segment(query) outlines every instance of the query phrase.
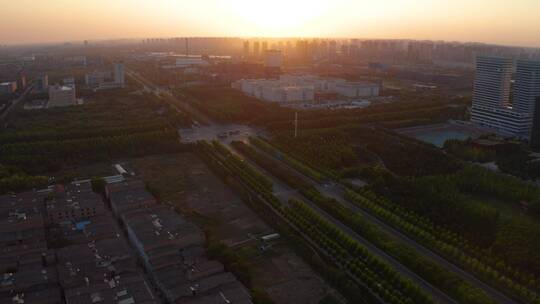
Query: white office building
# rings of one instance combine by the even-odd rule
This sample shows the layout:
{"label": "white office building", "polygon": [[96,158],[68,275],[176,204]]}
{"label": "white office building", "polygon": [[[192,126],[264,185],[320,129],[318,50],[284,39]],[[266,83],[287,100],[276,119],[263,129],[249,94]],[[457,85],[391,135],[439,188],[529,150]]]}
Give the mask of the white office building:
{"label": "white office building", "polygon": [[77,104],[75,86],[56,85],[49,87],[49,98],[48,107],[62,107],[75,105]]}
{"label": "white office building", "polygon": [[86,74],[85,77],[85,84],[89,87],[97,87],[106,82],[110,79],[112,78],[111,72],[109,71],[94,71],[94,72]]}
{"label": "white office building", "polygon": [[175,68],[179,68],[202,67],[210,65],[208,61],[205,60],[200,57],[185,57],[181,58],[177,58],[175,64]]}
{"label": "white office building", "polygon": [[471,113],[471,121],[480,125],[488,127],[503,135],[514,136],[522,138],[528,138],[532,125],[532,114],[527,113],[523,113],[516,111],[510,107],[498,107],[479,105],[473,106]]}
{"label": "white office building", "polygon": [[314,86],[309,84],[290,83],[290,82],[279,80],[255,79],[249,79],[245,80],[243,79],[232,84],[233,88],[240,90],[245,94],[265,101],[283,103],[302,102],[313,101],[315,92]]}
{"label": "white office building", "polygon": [[523,138],[529,138],[532,125],[535,95],[540,93],[540,63],[531,61],[517,60],[516,75],[513,94],[511,92],[511,80],[513,64],[511,59],[492,57],[478,57],[471,112],[471,121],[479,125],[488,127],[501,134]]}
{"label": "white office building", "polygon": [[85,75],[85,83],[88,87],[96,89],[111,89],[120,88],[124,87],[125,83],[125,69],[123,63],[114,63],[113,70],[103,71],[96,71],[89,73]]}
{"label": "white office building", "polygon": [[232,87],[241,91],[247,95],[263,100],[268,101],[285,103],[314,101],[316,92],[325,93],[335,93],[349,98],[372,97],[379,95],[379,85],[374,83],[362,82],[348,82],[344,79],[330,78],[323,78],[313,75],[281,75],[278,80],[262,79],[243,79],[233,83]]}
{"label": "white office building", "polygon": [[478,57],[476,65],[476,73],[473,90],[473,107],[477,105],[491,106],[493,107],[506,105],[509,103],[510,93],[510,85],[512,74],[512,60],[503,58],[493,57]]}
{"label": "white office building", "polygon": [[346,82],[344,83],[339,83],[335,85],[335,91],[337,94],[345,96],[349,98],[357,98],[377,96],[379,95],[379,85],[374,83],[362,82]]}
{"label": "white office building", "polygon": [[512,105],[515,110],[521,113],[534,113],[535,103],[535,99],[540,96],[540,61],[522,60],[518,60],[516,64],[516,71]]}

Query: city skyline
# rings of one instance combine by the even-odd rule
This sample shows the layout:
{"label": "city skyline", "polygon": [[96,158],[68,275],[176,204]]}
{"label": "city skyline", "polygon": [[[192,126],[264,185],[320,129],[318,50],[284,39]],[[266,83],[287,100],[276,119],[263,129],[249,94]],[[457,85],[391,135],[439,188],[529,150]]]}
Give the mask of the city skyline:
{"label": "city skyline", "polygon": [[185,1],[161,0],[151,2],[119,0],[112,2],[100,0],[89,3],[58,0],[49,1],[45,4],[37,4],[27,0],[5,3],[0,14],[3,28],[14,29],[0,33],[0,44],[54,43],[72,41],[111,39],[131,39],[151,37],[198,36],[231,37],[330,37],[336,38],[437,40],[484,43],[530,47],[540,47],[540,20],[535,14],[540,8],[540,3],[530,0],[522,0],[513,2],[480,0],[473,3],[462,0],[456,1],[432,1],[388,0],[375,2],[331,1],[320,0],[314,1],[274,1],[270,6],[258,1],[235,0],[231,1],[206,0],[193,3]]}
{"label": "city skyline", "polygon": [[63,304],[83,303],[120,304],[288,304],[292,303],[387,304],[524,304],[540,304],[540,29],[540,0],[197,0],[18,0],[3,0],[0,13],[0,303]]}

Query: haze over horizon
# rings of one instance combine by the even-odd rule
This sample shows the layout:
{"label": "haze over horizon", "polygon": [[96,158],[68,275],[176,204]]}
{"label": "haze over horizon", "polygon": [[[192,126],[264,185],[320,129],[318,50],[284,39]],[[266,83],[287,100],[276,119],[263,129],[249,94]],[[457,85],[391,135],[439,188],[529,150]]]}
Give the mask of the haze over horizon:
{"label": "haze over horizon", "polygon": [[270,37],[325,37],[348,38],[417,39],[475,42],[534,47],[540,47],[540,2],[535,0],[518,0],[511,3],[504,0],[479,0],[475,1],[457,0],[382,0],[378,1],[316,0],[277,0],[273,2],[241,0],[222,1],[214,0],[187,1],[183,0],[156,0],[151,2],[139,0],[90,1],[51,0],[41,3],[29,0],[4,1],[0,15],[0,25],[7,30],[0,33],[0,44],[18,44],[148,37],[201,36]]}

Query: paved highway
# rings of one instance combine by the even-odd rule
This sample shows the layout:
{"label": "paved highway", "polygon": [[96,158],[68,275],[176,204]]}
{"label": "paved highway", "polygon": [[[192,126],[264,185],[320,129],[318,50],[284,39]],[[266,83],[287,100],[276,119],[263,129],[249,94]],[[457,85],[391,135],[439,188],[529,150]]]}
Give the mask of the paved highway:
{"label": "paved highway", "polygon": [[[416,250],[420,254],[425,257],[429,258],[436,262],[441,266],[455,274],[465,281],[478,288],[483,290],[495,300],[500,303],[518,304],[519,303],[508,297],[498,290],[483,282],[433,251],[425,247],[396,229],[364,210],[352,204],[344,199],[344,190],[342,186],[336,183],[322,185],[283,162],[282,163],[286,166],[301,176],[307,181],[311,182],[314,187],[320,192],[326,196],[333,198],[346,207],[351,210],[362,215],[362,216],[378,226],[383,230]],[[255,147],[259,152],[274,158],[274,156],[267,153]]]}
{"label": "paved highway", "polygon": [[214,124],[211,119],[188,103],[180,100],[173,95],[170,91],[161,89],[157,86],[136,72],[126,68],[126,73],[133,79],[137,82],[142,85],[144,90],[150,91],[156,95],[172,105],[178,111],[184,111],[192,115],[192,118],[196,120],[200,124],[207,125]]}
{"label": "paved highway", "polygon": [[[273,192],[283,203],[287,204],[290,198],[295,198],[304,201],[316,210],[328,220],[339,227],[362,244],[376,256],[390,265],[400,273],[422,288],[426,293],[430,294],[437,303],[456,303],[455,301],[401,264],[395,259],[366,240],[339,221],[335,219],[324,211],[320,209],[313,203],[307,200],[300,194],[296,190],[291,188],[280,180],[250,160],[244,157],[231,146],[229,141],[224,140],[222,143],[227,144],[231,151],[262,172],[272,180],[273,184]],[[158,95],[163,91],[142,76],[130,70],[127,70],[128,74],[145,88],[149,89]],[[189,110],[189,112],[198,115],[200,112],[193,108],[188,104],[179,100],[170,94],[170,99],[166,101],[179,105],[183,104],[182,108]],[[209,126],[220,126],[209,118],[203,115],[204,122]]]}
{"label": "paved highway", "polygon": [[[271,178],[274,184],[274,194],[285,203],[291,198],[295,198],[303,200],[327,219],[335,224],[362,244],[374,254],[391,265],[403,275],[419,285],[439,303],[457,303],[447,295],[404,266],[392,257],[369,242],[348,227],[337,220],[308,200],[307,200],[295,190],[291,188],[259,166],[249,160],[246,159],[229,146],[235,154],[237,154]],[[516,302],[490,286],[477,279],[432,251],[417,243],[392,227],[391,227],[363,210],[351,204],[343,199],[343,189],[339,186],[335,185],[330,187],[326,187],[306,177],[321,193],[335,199],[348,208],[363,215],[369,220],[380,227],[384,230],[415,249],[421,254],[432,259],[447,269],[455,273],[463,279],[482,289],[488,294],[501,303],[516,303]],[[135,72],[128,70],[128,74],[146,88],[150,88],[155,93],[162,96],[167,96],[167,101],[180,106],[209,126],[218,127],[219,129],[219,124],[215,123],[208,117],[187,103],[179,100],[167,91],[162,90]],[[225,144],[231,143],[226,140]]]}
{"label": "paved highway", "polygon": [[274,195],[280,199],[284,204],[288,204],[289,199],[294,198],[302,201],[306,203],[326,219],[340,228],[346,233],[368,249],[373,254],[391,266],[402,275],[418,285],[438,303],[457,303],[456,301],[403,265],[387,253],[377,247],[344,224],[320,208],[314,203],[304,197],[296,190],[291,188],[280,180],[264,169],[238,152],[232,146],[228,146],[231,150],[235,154],[270,178],[274,185]]}
{"label": "paved highway", "polygon": [[19,103],[24,100],[29,92],[33,89],[33,85],[32,84],[27,87],[27,88],[17,99],[13,100],[11,104],[0,116],[0,121],[3,123],[6,118],[12,110],[16,108]]}

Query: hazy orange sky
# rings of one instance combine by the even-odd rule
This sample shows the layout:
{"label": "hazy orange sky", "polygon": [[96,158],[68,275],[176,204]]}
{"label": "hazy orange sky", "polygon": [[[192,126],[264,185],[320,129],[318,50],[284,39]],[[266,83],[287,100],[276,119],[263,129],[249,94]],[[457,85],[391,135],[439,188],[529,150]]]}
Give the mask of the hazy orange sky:
{"label": "hazy orange sky", "polygon": [[540,0],[189,0],[0,0],[0,44],[93,40],[97,39],[190,36],[230,36],[329,37],[371,38],[399,38],[471,41],[540,47]]}

